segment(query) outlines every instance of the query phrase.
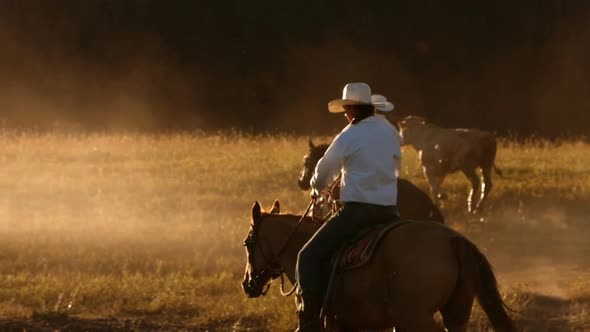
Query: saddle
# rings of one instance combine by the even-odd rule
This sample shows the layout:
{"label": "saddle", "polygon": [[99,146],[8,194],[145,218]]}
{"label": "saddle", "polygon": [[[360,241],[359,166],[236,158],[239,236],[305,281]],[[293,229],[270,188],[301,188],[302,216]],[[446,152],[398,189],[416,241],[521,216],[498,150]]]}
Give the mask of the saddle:
{"label": "saddle", "polygon": [[366,265],[371,259],[377,246],[381,240],[388,232],[404,223],[400,221],[379,225],[366,230],[349,243],[343,246],[333,258],[331,263],[333,269],[335,268],[337,272],[340,272],[357,268]]}

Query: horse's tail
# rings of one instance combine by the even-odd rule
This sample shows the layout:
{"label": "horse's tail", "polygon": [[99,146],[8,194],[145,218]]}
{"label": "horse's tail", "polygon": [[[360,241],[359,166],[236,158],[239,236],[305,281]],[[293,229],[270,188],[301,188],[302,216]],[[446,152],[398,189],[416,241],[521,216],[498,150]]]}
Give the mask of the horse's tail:
{"label": "horse's tail", "polygon": [[496,278],[491,265],[487,259],[473,243],[461,236],[453,237],[453,243],[459,259],[460,271],[460,279],[464,282],[471,284],[475,292],[477,299],[490,321],[495,331],[512,332],[516,330],[511,318],[508,315],[505,309],[507,307],[500,294]]}

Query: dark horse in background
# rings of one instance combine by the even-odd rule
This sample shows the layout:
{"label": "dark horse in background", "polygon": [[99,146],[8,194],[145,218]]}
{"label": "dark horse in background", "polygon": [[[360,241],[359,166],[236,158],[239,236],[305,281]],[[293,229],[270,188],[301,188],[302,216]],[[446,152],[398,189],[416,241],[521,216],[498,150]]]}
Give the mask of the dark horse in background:
{"label": "dark horse in background", "polygon": [[[439,209],[431,199],[428,194],[421,190],[408,180],[397,178],[398,190],[397,207],[402,219],[423,220],[430,220],[444,223],[444,217]],[[325,144],[314,145],[313,141],[309,139],[309,152],[304,158],[304,163],[301,175],[298,181],[299,187],[303,190],[309,190],[310,186],[309,182],[315,170],[316,165],[323,156],[329,145]],[[339,186],[335,186],[333,194],[334,198],[338,200],[339,194]]]}

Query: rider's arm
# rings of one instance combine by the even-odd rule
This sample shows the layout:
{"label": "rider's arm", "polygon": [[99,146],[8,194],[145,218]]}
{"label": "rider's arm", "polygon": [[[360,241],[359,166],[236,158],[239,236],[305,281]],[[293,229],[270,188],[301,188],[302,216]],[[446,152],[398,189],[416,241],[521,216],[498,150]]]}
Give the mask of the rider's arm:
{"label": "rider's arm", "polygon": [[313,189],[320,191],[324,189],[336,179],[340,173],[345,157],[345,145],[341,136],[339,135],[334,140],[316,166],[314,174],[310,181],[310,184]]}

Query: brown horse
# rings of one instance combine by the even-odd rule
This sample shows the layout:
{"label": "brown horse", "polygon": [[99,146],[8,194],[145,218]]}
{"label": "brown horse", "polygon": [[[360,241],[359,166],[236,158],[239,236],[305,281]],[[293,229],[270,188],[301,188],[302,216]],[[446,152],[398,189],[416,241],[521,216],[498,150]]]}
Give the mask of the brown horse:
{"label": "brown horse", "polygon": [[[430,220],[444,223],[444,217],[439,209],[426,193],[409,181],[399,177],[397,181],[398,187],[397,207],[400,215],[403,219]],[[315,145],[311,139],[309,141],[309,152],[304,158],[304,164],[298,182],[300,189],[309,191],[310,187],[309,183],[314,171],[317,163],[323,156],[329,145],[327,144],[321,144]],[[333,187],[332,194],[334,199],[339,199],[339,185],[338,183]]]}
{"label": "brown horse", "polygon": [[[461,235],[447,227],[437,223],[416,221],[404,224],[390,231],[380,243],[371,261],[366,265],[339,274],[333,289],[329,315],[330,331],[351,331],[384,329],[396,327],[411,332],[444,331],[434,321],[433,316],[438,310],[442,315],[444,324],[449,332],[466,331],[475,297],[487,315],[496,331],[516,331],[506,311],[490,263],[474,244]],[[318,228],[311,219],[289,214],[279,214],[279,205],[277,200],[270,213],[262,213],[260,205],[257,201],[252,208],[251,227],[244,243],[247,253],[247,262],[242,287],[248,297],[254,298],[265,294],[271,280],[285,275],[294,283],[297,253]]]}

